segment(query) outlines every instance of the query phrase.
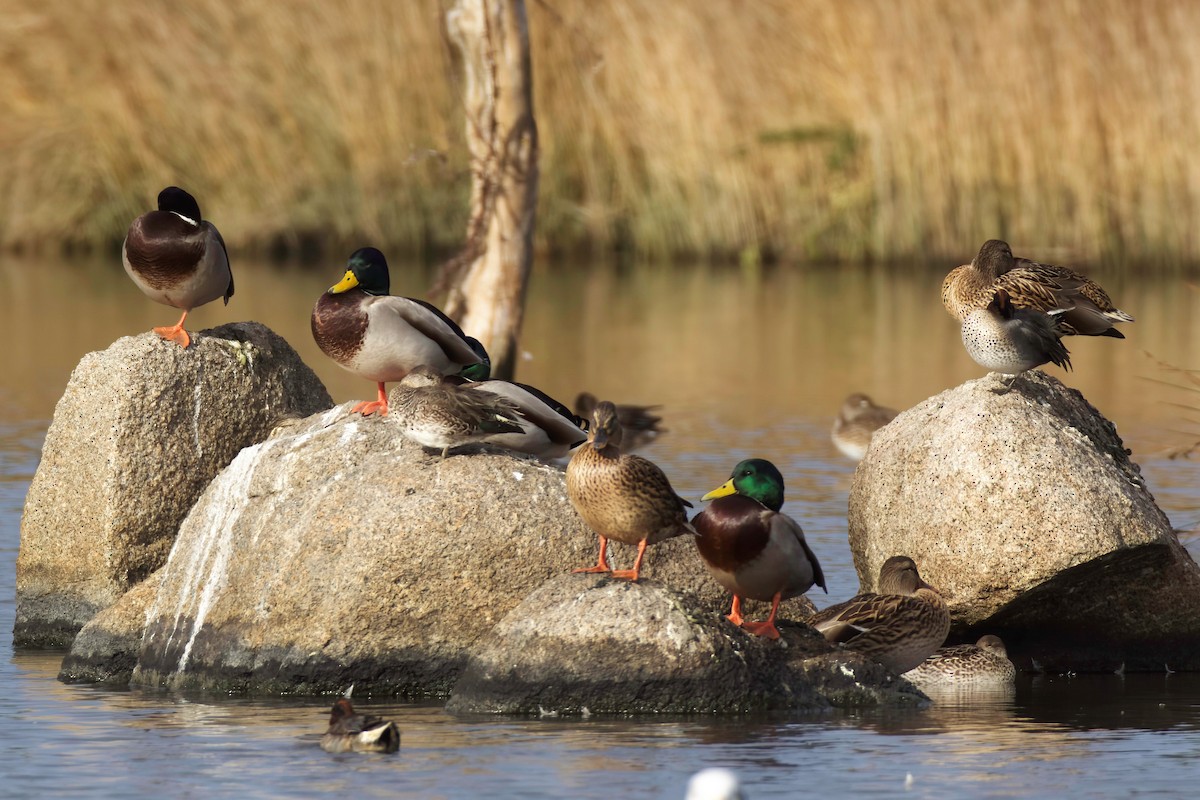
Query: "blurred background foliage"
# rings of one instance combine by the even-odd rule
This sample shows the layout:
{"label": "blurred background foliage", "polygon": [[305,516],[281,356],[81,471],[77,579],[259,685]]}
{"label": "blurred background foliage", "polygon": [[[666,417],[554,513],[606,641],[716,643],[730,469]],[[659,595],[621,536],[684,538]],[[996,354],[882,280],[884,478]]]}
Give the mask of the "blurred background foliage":
{"label": "blurred background foliage", "polygon": [[[1006,237],[1020,255],[1178,269],[1200,258],[1196,220],[1200,205],[1200,4],[1186,0],[913,0],[789,0],[608,0],[529,0],[536,104],[542,147],[538,247],[551,253],[616,251],[649,257],[803,261],[968,259],[987,237]],[[444,2],[372,0],[189,0],[0,0],[0,246],[30,252],[115,248],[132,218],[152,206],[157,190],[173,182],[191,189],[234,249],[293,256],[368,242],[414,254],[451,251],[463,236],[469,188],[458,67],[443,31]]]}

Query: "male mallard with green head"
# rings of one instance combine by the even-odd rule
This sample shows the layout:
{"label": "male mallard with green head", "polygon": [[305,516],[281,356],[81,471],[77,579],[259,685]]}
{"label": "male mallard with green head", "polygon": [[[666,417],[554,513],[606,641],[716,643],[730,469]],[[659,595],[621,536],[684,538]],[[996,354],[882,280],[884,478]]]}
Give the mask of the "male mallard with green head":
{"label": "male mallard with green head", "polygon": [[1113,324],[1133,321],[1133,317],[1115,307],[1104,289],[1090,279],[1067,268],[1014,257],[1008,243],[994,239],[986,242],[969,265],[958,266],[948,274],[942,285],[942,302],[951,315],[961,321],[970,310],[986,308],[992,301],[998,289],[1005,290],[1015,308],[1040,311],[1046,313],[1061,312],[1059,327],[1062,335],[1086,335],[1125,338]]}
{"label": "male mallard with green head", "polygon": [[[621,453],[622,431],[614,404],[603,400],[595,407],[588,441],[577,449],[567,467],[566,480],[569,499],[586,523],[598,533],[600,546],[597,564],[593,567],[577,569],[573,572],[598,573],[611,572],[612,576],[637,580],[647,546],[683,534],[696,532],[687,519],[685,508],[692,505],[675,493],[667,477],[657,465],[640,456]],[[632,570],[611,570],[607,563],[606,555],[609,538],[638,547],[637,559]]]}
{"label": "male mallard with green head", "polygon": [[417,366],[426,365],[443,375],[455,375],[469,365],[480,363],[480,358],[471,348],[459,326],[434,306],[421,300],[389,295],[390,279],[386,258],[374,247],[365,247],[354,252],[349,258],[344,278],[319,297],[313,309],[311,323],[314,339],[323,352],[341,366],[359,376],[378,382],[378,401],[358,403],[351,411],[368,415],[377,411],[382,415],[389,413],[385,383],[400,380]]}
{"label": "male mallard with green head", "polygon": [[1011,684],[1015,681],[1016,667],[1009,658],[1003,641],[996,635],[985,635],[974,644],[964,644],[941,648],[915,668],[905,673],[905,677],[919,685],[960,684]]}
{"label": "male mallard with green head", "polygon": [[170,186],[160,191],[157,201],[159,207],[136,218],[129,228],[122,250],[124,268],[137,287],[152,300],[183,310],[179,322],[173,326],[156,327],[152,330],[165,340],[174,341],[186,349],[192,340],[183,326],[189,311],[223,296],[226,305],[234,293],[234,284],[224,241],[216,227],[210,222],[202,219],[198,203],[193,196],[181,188]]}
{"label": "male mallard with green head", "polygon": [[866,394],[856,393],[846,398],[832,428],[831,438],[838,450],[847,457],[857,461],[861,460],[865,455],[875,431],[887,424],[898,415],[896,410],[876,405]]}
{"label": "male mallard with green head", "polygon": [[812,616],[807,622],[822,633],[829,642],[840,643],[878,662],[898,674],[914,668],[937,650],[944,642],[950,627],[950,614],[945,601],[935,589],[921,579],[914,561],[906,556],[892,556],[881,566],[877,593],[861,593],[847,601],[829,607]]}
{"label": "male mallard with green head", "polygon": [[323,750],[333,753],[353,752],[369,752],[392,753],[400,748],[400,733],[395,722],[356,713],[350,699],[352,685],[344,697],[338,699],[332,707],[329,727],[319,742]]}
{"label": "male mallard with green head", "polygon": [[[807,544],[801,526],[781,511],[784,498],[783,476],[771,462],[761,459],[748,459],[736,465],[729,481],[701,498],[712,503],[691,521],[699,535],[696,540],[698,551],[715,580],[733,594],[732,609],[727,618],[734,624],[753,634],[773,639],[780,638],[774,622],[781,602],[802,594],[814,585],[826,589],[823,573],[818,560]],[[742,598],[773,602],[768,619],[763,622],[746,622],[741,613]]]}

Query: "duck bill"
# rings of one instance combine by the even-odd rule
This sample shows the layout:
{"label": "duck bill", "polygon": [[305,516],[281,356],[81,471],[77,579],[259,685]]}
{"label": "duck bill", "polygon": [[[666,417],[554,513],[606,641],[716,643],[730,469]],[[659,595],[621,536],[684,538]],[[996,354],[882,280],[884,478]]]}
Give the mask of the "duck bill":
{"label": "duck bill", "polygon": [[735,494],[736,490],[732,479],[726,482],[726,483],[704,495],[700,500],[707,501],[730,495]]}
{"label": "duck bill", "polygon": [[607,432],[601,429],[598,429],[594,432],[591,444],[595,450],[602,450],[607,446],[609,437]]}
{"label": "duck bill", "polygon": [[336,294],[345,292],[358,286],[359,282],[353,271],[348,270],[340,281],[336,284],[328,289],[328,294]]}

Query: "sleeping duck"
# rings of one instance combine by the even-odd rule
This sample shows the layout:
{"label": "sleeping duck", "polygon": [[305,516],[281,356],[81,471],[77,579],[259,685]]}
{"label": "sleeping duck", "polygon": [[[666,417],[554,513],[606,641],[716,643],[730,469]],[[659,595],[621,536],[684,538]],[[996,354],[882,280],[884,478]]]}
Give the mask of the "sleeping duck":
{"label": "sleeping duck", "polygon": [[234,285],[224,241],[216,227],[202,218],[199,206],[194,197],[180,187],[170,186],[158,193],[158,209],[135,218],[129,229],[122,250],[124,268],[137,287],[154,301],[183,310],[177,325],[153,328],[154,333],[187,349],[192,339],[183,326],[189,311],[223,296],[226,305],[234,293]]}
{"label": "sleeping duck", "polygon": [[386,258],[377,248],[364,247],[350,255],[343,279],[322,294],[314,306],[311,318],[312,333],[320,349],[338,364],[356,375],[378,383],[378,401],[358,403],[351,411],[368,415],[373,413],[388,414],[388,401],[385,384],[401,380],[417,366],[426,365],[443,375],[456,375],[467,366],[480,363],[481,359],[472,349],[459,326],[434,306],[422,300],[389,295],[390,281]]}

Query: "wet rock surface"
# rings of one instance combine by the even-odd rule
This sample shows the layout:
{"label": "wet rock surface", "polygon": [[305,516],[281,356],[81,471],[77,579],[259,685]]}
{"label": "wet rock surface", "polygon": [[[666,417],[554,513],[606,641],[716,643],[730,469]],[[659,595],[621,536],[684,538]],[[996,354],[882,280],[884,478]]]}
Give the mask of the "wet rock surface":
{"label": "wet rock surface", "polygon": [[17,646],[67,647],[81,626],[164,563],[181,521],[210,480],[245,446],[264,440],[281,417],[309,415],[333,404],[322,384],[284,340],[258,323],[233,323],[197,333],[187,351],[150,333],[120,339],[105,351],[87,354],[77,366],[57,406],[26,501],[17,566],[17,605],[14,641]]}
{"label": "wet rock surface", "polygon": [[58,680],[68,683],[101,683],[126,686],[130,681],[140,650],[147,612],[154,600],[161,584],[161,570],[137,585],[112,605],[101,611],[78,632],[60,668]]}
{"label": "wet rock surface", "polygon": [[1077,392],[1036,370],[1022,375],[1007,393],[999,376],[992,375],[944,392],[905,412],[880,431],[856,473],[849,502],[849,537],[862,587],[872,589],[881,563],[891,555],[905,554],[915,558],[923,578],[944,593],[952,612],[951,642],[972,642],[982,634],[1000,634],[1018,668],[1063,671],[1151,670],[1200,668],[1200,570],[1182,547],[1112,425]]}
{"label": "wet rock surface", "polygon": [[447,710],[463,713],[545,714],[732,713],[817,710],[834,706],[919,703],[925,699],[907,683],[855,654],[835,649],[810,627],[796,623],[780,624],[781,640],[773,642],[741,632],[716,613],[692,608],[687,597],[653,581],[628,582],[599,576],[563,575],[553,578],[522,602],[472,649],[471,658],[448,703]]}

